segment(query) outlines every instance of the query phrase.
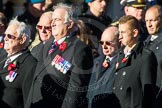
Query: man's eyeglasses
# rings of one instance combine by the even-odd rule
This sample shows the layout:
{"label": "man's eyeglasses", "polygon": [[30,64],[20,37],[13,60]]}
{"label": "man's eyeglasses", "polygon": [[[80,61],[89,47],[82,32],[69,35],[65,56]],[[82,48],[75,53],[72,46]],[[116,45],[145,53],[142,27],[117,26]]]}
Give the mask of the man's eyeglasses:
{"label": "man's eyeglasses", "polygon": [[9,34],[2,34],[3,37],[7,36],[7,38],[12,39],[16,39],[17,37],[13,35]]}
{"label": "man's eyeglasses", "polygon": [[102,46],[105,42],[106,45],[113,45],[114,43],[115,42],[107,41],[99,41],[99,42]]}
{"label": "man's eyeglasses", "polygon": [[51,26],[47,26],[37,25],[36,27],[37,29],[41,29],[44,28],[45,30],[49,30],[50,31],[51,30]]}

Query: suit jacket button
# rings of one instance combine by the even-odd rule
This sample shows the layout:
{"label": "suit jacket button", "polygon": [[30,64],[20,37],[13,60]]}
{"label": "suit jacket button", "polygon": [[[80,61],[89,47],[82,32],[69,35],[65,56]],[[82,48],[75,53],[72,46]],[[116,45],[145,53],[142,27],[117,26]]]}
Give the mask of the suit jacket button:
{"label": "suit jacket button", "polygon": [[159,47],[156,47],[156,49],[159,49]]}
{"label": "suit jacket button", "polygon": [[124,88],[121,86],[120,89],[121,90]]}
{"label": "suit jacket button", "polygon": [[116,71],[115,75],[119,74],[117,73]]}
{"label": "suit jacket button", "polygon": [[124,77],[126,74],[126,72],[124,70],[122,74]]}

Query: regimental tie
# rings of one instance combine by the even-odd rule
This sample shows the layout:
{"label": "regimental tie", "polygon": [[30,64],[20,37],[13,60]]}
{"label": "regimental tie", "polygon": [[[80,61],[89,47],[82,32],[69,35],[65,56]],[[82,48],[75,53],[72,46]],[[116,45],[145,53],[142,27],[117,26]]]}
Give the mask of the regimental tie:
{"label": "regimental tie", "polygon": [[8,58],[5,63],[4,68],[12,62],[10,58]]}
{"label": "regimental tie", "polygon": [[55,42],[51,45],[51,47],[49,51],[48,50],[48,55],[54,52],[54,51],[58,45],[57,41]]}

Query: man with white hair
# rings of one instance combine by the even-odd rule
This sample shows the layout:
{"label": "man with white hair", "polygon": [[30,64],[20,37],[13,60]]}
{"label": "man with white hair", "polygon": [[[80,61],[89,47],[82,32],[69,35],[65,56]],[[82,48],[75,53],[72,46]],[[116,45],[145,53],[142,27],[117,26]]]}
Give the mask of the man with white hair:
{"label": "man with white hair", "polygon": [[78,39],[76,35],[78,31],[77,25],[75,22],[76,19],[73,18],[73,8],[64,4],[59,4],[56,6],[54,6],[54,9],[52,17],[52,21],[51,25],[52,27],[52,33],[53,37],[45,44],[43,49],[39,52],[42,54],[42,59],[38,64],[36,69],[36,73],[27,102],[25,108],[44,108],[48,106],[48,108],[85,108],[87,103],[86,100],[87,87],[89,82],[91,73],[91,69],[93,65],[93,60],[92,51],[88,45],[87,45],[79,39]]}
{"label": "man with white hair", "polygon": [[15,19],[11,20],[5,32],[4,37],[4,50],[8,53],[4,53],[4,55],[1,55],[0,62],[0,86],[0,106],[2,106],[5,108],[24,108],[24,104],[27,98],[28,94],[31,84],[33,76],[37,62],[36,60],[31,54],[27,47],[29,43],[31,32],[30,33],[30,29],[24,22],[20,22],[16,20],[18,19]]}

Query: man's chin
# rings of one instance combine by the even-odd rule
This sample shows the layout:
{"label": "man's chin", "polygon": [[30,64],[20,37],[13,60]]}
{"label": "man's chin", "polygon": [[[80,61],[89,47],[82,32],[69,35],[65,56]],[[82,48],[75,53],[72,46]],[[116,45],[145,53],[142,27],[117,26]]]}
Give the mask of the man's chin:
{"label": "man's chin", "polygon": [[106,52],[103,52],[103,54],[107,56],[108,55],[110,54]]}

